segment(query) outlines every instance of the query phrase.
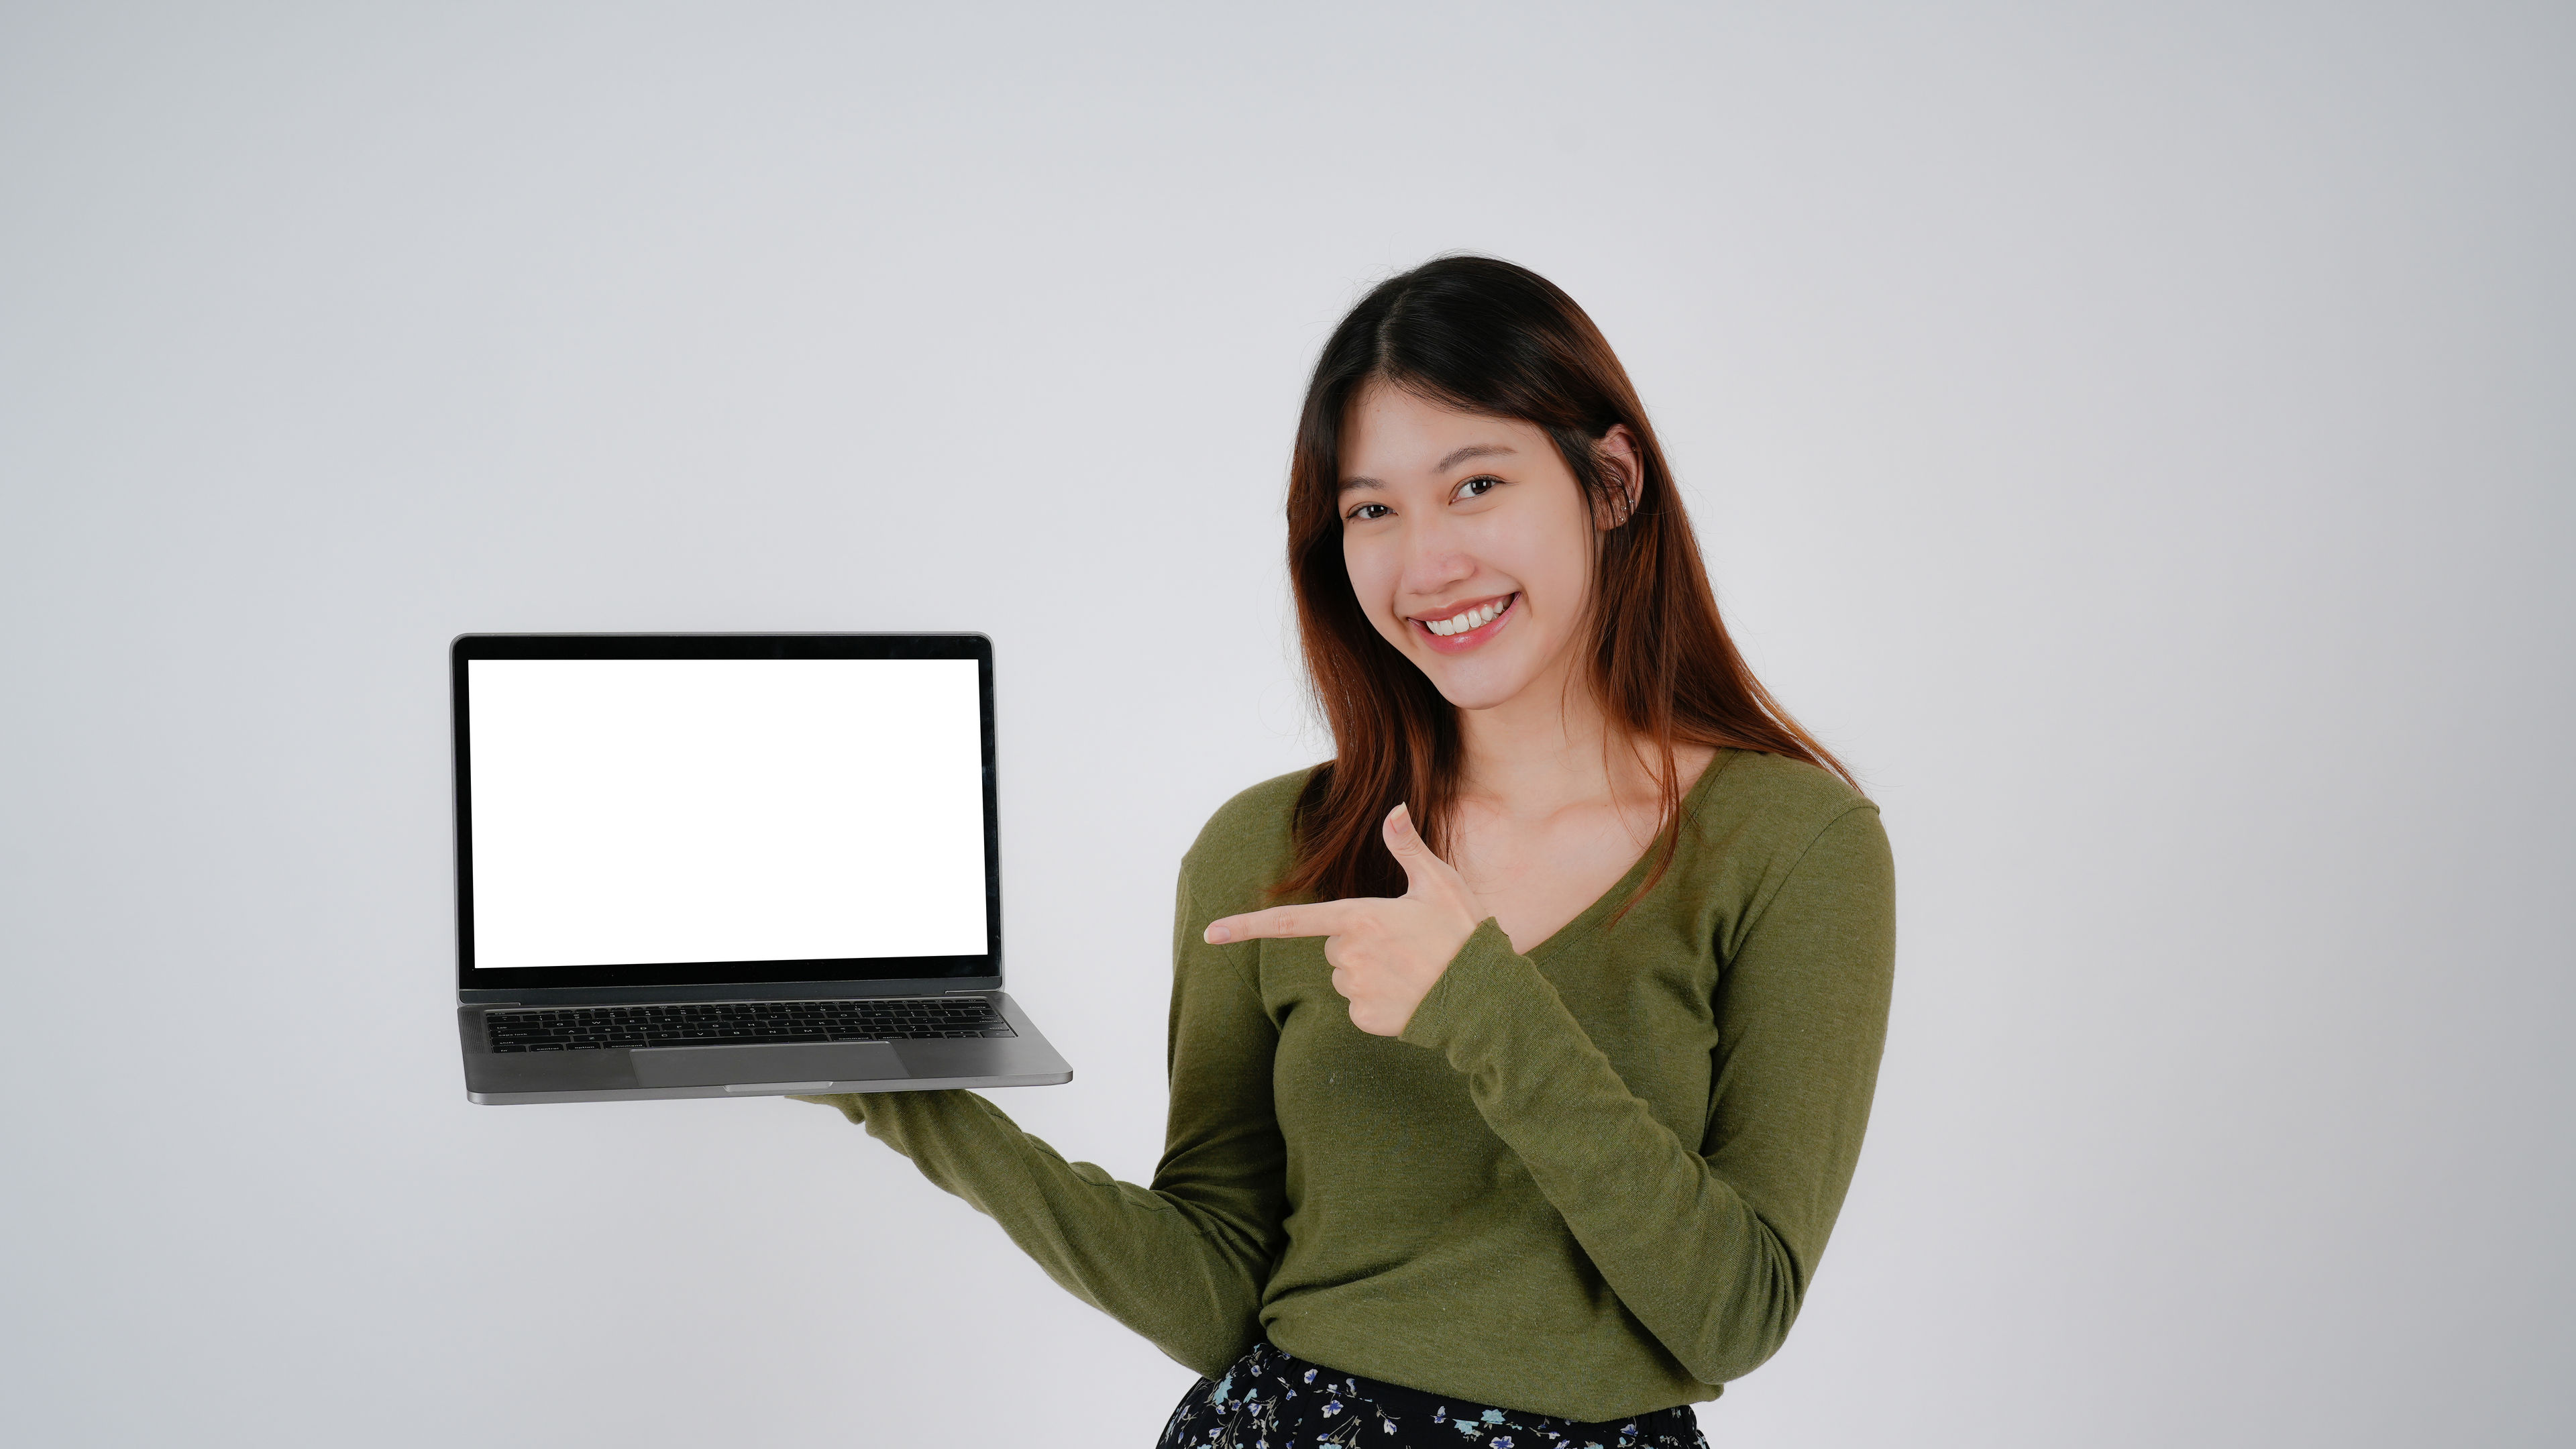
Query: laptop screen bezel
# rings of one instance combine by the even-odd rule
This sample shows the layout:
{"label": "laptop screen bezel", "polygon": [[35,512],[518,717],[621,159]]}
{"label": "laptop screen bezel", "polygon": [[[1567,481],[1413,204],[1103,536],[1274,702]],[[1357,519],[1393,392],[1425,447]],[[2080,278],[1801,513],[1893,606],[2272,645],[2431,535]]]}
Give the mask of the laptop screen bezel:
{"label": "laptop screen bezel", "polygon": [[[457,973],[459,990],[481,998],[495,991],[875,983],[931,984],[967,989],[1000,984],[1002,956],[993,666],[989,636],[963,633],[460,634],[450,647]],[[469,662],[479,659],[973,659],[978,674],[987,946],[980,955],[901,956],[488,968],[475,965],[474,944]]]}

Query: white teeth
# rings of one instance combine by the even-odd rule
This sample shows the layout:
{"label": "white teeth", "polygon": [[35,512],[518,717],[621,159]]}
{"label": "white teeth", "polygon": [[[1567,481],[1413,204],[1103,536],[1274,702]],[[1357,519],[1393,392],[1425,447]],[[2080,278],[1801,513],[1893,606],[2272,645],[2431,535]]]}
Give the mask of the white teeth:
{"label": "white teeth", "polygon": [[1469,631],[1491,621],[1498,616],[1509,602],[1508,598],[1494,601],[1477,609],[1465,612],[1446,620],[1426,621],[1425,627],[1435,634],[1445,637]]}

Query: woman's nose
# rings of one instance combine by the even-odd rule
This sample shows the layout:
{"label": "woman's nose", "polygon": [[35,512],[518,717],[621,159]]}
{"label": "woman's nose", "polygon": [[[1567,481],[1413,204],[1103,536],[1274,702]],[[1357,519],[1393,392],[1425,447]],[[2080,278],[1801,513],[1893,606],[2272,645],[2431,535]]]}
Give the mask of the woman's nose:
{"label": "woman's nose", "polygon": [[1400,587],[1410,595],[1435,594],[1475,573],[1476,563],[1465,551],[1443,543],[1436,544],[1418,544],[1408,551]]}

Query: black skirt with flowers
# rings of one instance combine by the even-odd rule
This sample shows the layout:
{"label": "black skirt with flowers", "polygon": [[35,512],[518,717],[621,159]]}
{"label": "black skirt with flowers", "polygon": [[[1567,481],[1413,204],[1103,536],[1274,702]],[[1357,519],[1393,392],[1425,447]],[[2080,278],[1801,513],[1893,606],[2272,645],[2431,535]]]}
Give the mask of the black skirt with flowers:
{"label": "black skirt with flowers", "polygon": [[1443,1449],[1707,1449],[1689,1406],[1667,1408],[1619,1420],[1589,1423],[1451,1399],[1342,1372],[1296,1358],[1263,1341],[1234,1363],[1219,1381],[1201,1380],[1180,1400],[1164,1430],[1156,1449],[1408,1449],[1436,1445]]}

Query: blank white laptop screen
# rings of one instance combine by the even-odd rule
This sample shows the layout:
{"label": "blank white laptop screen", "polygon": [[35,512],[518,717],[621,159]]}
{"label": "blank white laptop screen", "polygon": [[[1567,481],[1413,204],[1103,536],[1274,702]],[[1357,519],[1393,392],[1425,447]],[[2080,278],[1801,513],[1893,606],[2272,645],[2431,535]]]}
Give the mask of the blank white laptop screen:
{"label": "blank white laptop screen", "polygon": [[473,659],[468,661],[471,886],[476,967],[512,968],[979,954],[988,950],[979,678],[975,659]]}

